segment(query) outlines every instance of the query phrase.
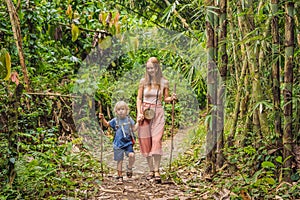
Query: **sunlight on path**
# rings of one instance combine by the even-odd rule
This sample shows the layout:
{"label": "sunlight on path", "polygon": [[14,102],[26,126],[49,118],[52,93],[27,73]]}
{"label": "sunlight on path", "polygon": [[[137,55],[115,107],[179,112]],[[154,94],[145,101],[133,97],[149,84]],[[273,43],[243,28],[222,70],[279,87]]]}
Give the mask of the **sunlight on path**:
{"label": "sunlight on path", "polygon": [[[196,127],[190,127],[186,129],[180,129],[173,138],[173,144],[172,161],[174,161],[179,155],[183,153],[188,149],[189,149],[190,145],[188,140],[189,136],[194,134],[196,130]],[[148,172],[148,169],[146,160],[140,153],[139,149],[135,146],[136,159],[135,163],[134,168],[135,173],[143,173]],[[164,171],[168,170],[169,166],[171,149],[171,138],[169,139],[164,141],[163,144],[163,151],[164,153],[162,159],[161,167],[163,171]],[[116,163],[113,159],[113,152],[112,148],[108,148],[104,153],[103,151],[103,160],[107,165],[113,169],[117,168],[116,167]],[[125,172],[126,169],[127,159],[126,159],[123,164],[123,168]]]}

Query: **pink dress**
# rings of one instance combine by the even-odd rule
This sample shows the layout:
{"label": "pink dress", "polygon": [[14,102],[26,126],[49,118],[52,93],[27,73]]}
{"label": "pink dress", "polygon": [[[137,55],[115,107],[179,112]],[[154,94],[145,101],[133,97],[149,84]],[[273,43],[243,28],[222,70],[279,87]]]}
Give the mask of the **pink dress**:
{"label": "pink dress", "polygon": [[[164,88],[169,87],[169,83],[166,79],[162,79],[160,89],[154,88],[149,89],[148,87],[144,87],[143,96],[142,111],[145,109],[150,107],[155,110],[155,117],[150,120],[144,120],[142,124],[140,124],[138,131],[138,135],[140,147],[141,154],[145,157],[155,155],[163,155],[162,146],[162,138],[164,131],[165,120],[164,115],[164,110],[162,106],[161,101],[162,93]],[[144,79],[141,79],[140,83],[140,87],[143,87]]]}

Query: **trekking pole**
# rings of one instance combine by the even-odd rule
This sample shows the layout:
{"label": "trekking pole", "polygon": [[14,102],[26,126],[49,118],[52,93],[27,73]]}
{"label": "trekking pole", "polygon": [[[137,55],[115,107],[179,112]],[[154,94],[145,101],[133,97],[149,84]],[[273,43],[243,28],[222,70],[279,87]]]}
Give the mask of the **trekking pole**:
{"label": "trekking pole", "polygon": [[[171,134],[171,150],[170,154],[169,167],[169,171],[171,171],[172,155],[174,146],[173,145],[174,125],[174,114],[175,104],[175,100],[172,100],[172,113],[171,117],[172,121]],[[176,93],[176,82],[174,85],[173,93]]]}
{"label": "trekking pole", "polygon": [[[103,129],[102,118],[100,121],[100,147],[101,145],[100,149],[101,147],[100,151],[100,155],[101,169],[101,177],[103,181],[103,136],[104,134]],[[102,112],[102,105],[100,100],[99,105],[99,110],[101,114]]]}

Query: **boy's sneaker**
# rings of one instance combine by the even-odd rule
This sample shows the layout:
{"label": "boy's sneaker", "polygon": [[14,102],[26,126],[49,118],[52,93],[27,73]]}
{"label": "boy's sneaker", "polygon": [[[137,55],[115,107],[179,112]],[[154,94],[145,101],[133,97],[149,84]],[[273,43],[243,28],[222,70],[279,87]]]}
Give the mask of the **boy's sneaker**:
{"label": "boy's sneaker", "polygon": [[123,177],[121,176],[119,176],[115,179],[117,179],[117,184],[119,185],[123,184]]}
{"label": "boy's sneaker", "polygon": [[131,178],[133,174],[133,172],[132,168],[128,168],[128,167],[127,165],[127,170],[126,174],[128,178]]}

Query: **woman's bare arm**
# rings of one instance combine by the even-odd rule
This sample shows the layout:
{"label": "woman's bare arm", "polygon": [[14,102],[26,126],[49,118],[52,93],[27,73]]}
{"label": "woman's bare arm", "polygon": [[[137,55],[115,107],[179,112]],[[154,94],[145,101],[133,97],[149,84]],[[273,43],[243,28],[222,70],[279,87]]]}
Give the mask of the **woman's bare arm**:
{"label": "woman's bare arm", "polygon": [[164,94],[164,101],[167,103],[173,102],[172,101],[177,99],[177,97],[175,93],[173,93],[170,97],[169,94],[169,88],[167,87],[165,87],[163,92]]}
{"label": "woman's bare arm", "polygon": [[142,106],[143,96],[143,92],[144,88],[142,82],[140,82],[138,90],[136,105],[137,107],[137,121],[141,120],[143,119]]}

